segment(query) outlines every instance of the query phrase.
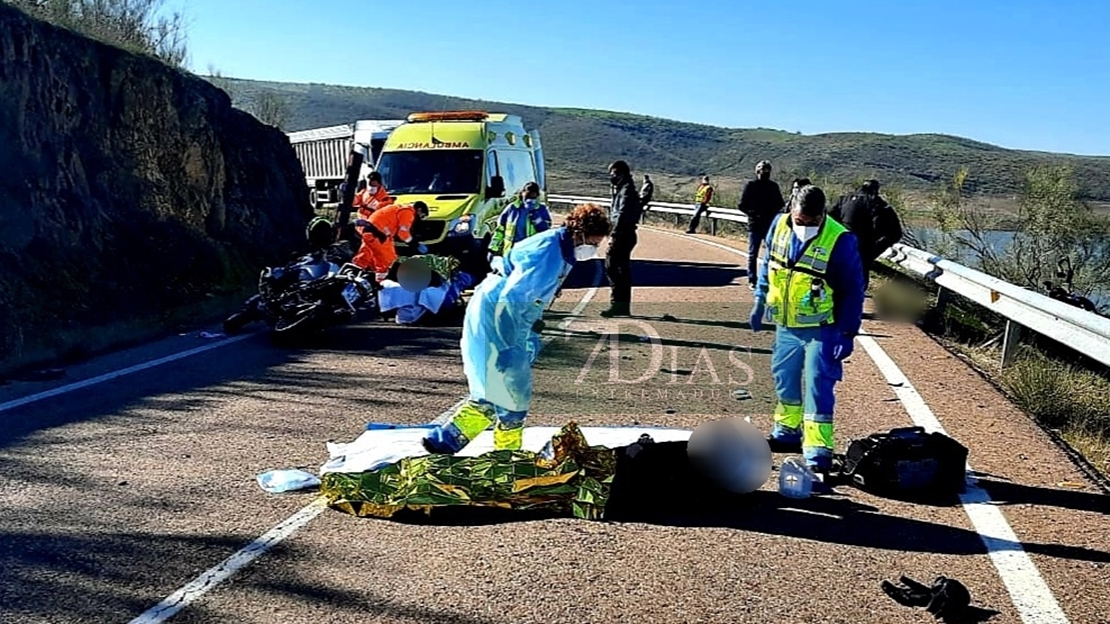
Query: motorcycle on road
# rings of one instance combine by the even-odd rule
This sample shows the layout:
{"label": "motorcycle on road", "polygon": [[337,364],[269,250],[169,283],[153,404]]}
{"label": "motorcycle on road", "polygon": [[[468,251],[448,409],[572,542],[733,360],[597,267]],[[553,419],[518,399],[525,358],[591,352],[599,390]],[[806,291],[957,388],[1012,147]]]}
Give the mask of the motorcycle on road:
{"label": "motorcycle on road", "polygon": [[350,262],[352,255],[347,242],[341,242],[299,257],[289,264],[278,267],[266,267],[260,273],[257,294],[246,301],[242,309],[225,319],[223,327],[226,334],[234,334],[255,321],[266,322],[277,335],[301,334],[321,330],[351,322],[362,313],[376,314],[378,310],[377,295],[379,288],[372,272],[367,272]]}

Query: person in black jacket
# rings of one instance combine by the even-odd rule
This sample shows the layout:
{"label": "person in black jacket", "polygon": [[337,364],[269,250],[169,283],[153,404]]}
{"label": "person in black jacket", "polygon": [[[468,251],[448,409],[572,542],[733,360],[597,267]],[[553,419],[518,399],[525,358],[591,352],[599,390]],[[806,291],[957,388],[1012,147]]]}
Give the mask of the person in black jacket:
{"label": "person in black jacket", "polygon": [[636,189],[630,168],[627,162],[619,160],[612,163],[608,170],[613,191],[610,209],[610,219],[613,225],[606,257],[606,269],[611,288],[611,303],[609,308],[601,312],[603,317],[627,316],[631,314],[630,308],[632,283],[631,268],[631,254],[637,242],[637,229],[643,210],[639,194]]}
{"label": "person in black jacket", "polygon": [[865,292],[869,284],[870,270],[873,263],[882,253],[901,240],[903,233],[901,221],[889,203],[879,195],[880,183],[873,179],[864,183],[856,193],[840,197],[836,204],[828,211],[829,215],[852,231],[857,237],[863,267]]}
{"label": "person in black jacket", "polygon": [[643,177],[644,181],[640,191],[641,204],[644,211],[647,211],[652,200],[654,192],[654,184],[647,173]]}
{"label": "person in black jacket", "polygon": [[757,178],[746,182],[737,208],[748,217],[749,228],[748,253],[748,288],[754,289],[757,275],[756,271],[761,245],[766,237],[770,226],[775,216],[783,209],[785,204],[779,185],[770,179],[772,168],[770,161],[763,160],[758,163],[755,170]]}

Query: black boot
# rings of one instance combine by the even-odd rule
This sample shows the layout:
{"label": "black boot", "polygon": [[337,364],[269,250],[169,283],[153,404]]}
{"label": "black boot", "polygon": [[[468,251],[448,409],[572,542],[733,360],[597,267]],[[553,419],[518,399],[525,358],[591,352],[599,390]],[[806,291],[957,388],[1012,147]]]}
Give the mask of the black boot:
{"label": "black boot", "polygon": [[599,312],[601,316],[606,318],[619,317],[626,317],[631,316],[630,305],[626,303],[617,303],[613,302],[608,309]]}

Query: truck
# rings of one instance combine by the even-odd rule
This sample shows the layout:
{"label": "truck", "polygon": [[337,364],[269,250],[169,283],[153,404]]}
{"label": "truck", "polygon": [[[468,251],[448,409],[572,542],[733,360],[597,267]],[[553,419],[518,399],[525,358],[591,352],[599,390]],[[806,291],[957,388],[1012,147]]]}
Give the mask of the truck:
{"label": "truck", "polygon": [[359,120],[352,123],[292,132],[287,135],[304,170],[309,200],[315,210],[325,205],[338,203],[341,199],[340,186],[345,180],[349,154],[353,151],[359,151],[363,157],[363,164],[359,178],[364,179],[372,169],[390,132],[402,124],[404,120]]}
{"label": "truck", "polygon": [[418,224],[414,234],[432,253],[460,258],[464,269],[484,275],[488,268],[486,253],[496,219],[527,182],[534,181],[541,187],[541,201],[545,201],[547,192],[543,152],[538,129],[527,130],[519,115],[474,111],[413,112],[388,135],[377,161],[377,170],[382,176],[384,186],[397,203],[423,202],[429,206],[429,217]]}

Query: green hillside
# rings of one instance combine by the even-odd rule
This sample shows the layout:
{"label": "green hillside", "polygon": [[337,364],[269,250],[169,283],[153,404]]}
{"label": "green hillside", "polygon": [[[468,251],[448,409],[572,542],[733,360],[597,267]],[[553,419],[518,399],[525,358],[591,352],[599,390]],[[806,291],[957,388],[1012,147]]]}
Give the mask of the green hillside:
{"label": "green hillside", "polygon": [[616,158],[628,159],[636,173],[646,172],[662,178],[657,184],[661,194],[685,188],[697,176],[705,172],[721,180],[747,178],[761,158],[773,161],[779,181],[796,172],[847,181],[871,176],[909,190],[928,190],[963,166],[969,167],[968,191],[984,195],[1011,195],[1019,192],[1023,171],[1037,163],[1066,162],[1073,166],[1085,199],[1110,202],[1110,157],[1089,157],[1011,150],[958,137],[931,134],[889,135],[866,133],[841,133],[806,135],[767,129],[729,129],[637,115],[593,110],[550,108],[471,100],[411,91],[312,84],[274,83],[222,78],[217,81],[229,91],[238,107],[252,106],[267,90],[277,95],[287,114],[284,129],[290,131],[346,123],[359,119],[402,118],[412,111],[476,108],[522,115],[528,127],[539,127],[552,177],[551,187],[560,192],[598,192],[605,187],[605,165]]}

